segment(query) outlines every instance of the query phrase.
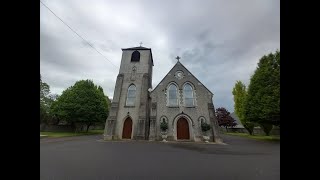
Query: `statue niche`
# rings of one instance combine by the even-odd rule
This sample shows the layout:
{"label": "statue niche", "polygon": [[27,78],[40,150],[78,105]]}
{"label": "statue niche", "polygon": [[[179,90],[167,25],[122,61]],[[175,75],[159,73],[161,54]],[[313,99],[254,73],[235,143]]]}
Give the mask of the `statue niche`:
{"label": "statue niche", "polygon": [[132,68],[131,77],[130,79],[133,81],[136,80],[136,74],[137,68],[135,66]]}

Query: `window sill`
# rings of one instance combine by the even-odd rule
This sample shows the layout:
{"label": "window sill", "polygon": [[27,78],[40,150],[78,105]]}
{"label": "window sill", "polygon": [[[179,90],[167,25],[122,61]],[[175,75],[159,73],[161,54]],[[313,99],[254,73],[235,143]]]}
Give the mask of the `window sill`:
{"label": "window sill", "polygon": [[179,108],[179,106],[166,106],[169,108]]}
{"label": "window sill", "polygon": [[196,106],[185,106],[185,108],[196,108]]}
{"label": "window sill", "polygon": [[134,108],[136,106],[128,106],[126,105],[123,107],[128,108]]}

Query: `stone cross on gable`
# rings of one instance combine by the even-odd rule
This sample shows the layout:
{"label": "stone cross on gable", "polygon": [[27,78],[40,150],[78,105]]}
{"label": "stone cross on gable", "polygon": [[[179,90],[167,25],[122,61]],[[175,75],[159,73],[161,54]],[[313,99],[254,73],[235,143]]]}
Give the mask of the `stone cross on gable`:
{"label": "stone cross on gable", "polygon": [[178,61],[178,63],[180,59],[181,59],[178,55],[176,58]]}
{"label": "stone cross on gable", "polygon": [[140,44],[140,47],[142,47],[142,42],[138,43]]}

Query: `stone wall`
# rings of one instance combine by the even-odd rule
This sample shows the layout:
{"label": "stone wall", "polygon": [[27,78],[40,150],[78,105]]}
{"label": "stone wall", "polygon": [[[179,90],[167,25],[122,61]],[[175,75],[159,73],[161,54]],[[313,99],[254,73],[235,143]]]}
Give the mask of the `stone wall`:
{"label": "stone wall", "polygon": [[[202,141],[203,134],[201,130],[201,123],[200,118],[204,119],[207,123],[211,124],[211,127],[215,127],[206,135],[210,136],[210,141],[219,141],[219,134],[216,129],[217,123],[215,123],[214,107],[212,101],[213,94],[197,79],[180,63],[177,63],[170,71],[162,81],[154,89],[151,94],[151,98],[152,104],[151,103],[150,129],[150,133],[149,140],[161,140],[160,122],[164,117],[168,122],[168,140],[177,140],[176,124],[178,119],[181,117],[183,117],[188,121],[191,141]],[[176,107],[167,107],[167,88],[173,82],[178,88],[179,105]],[[185,83],[189,83],[193,87],[195,100],[195,107],[185,107],[184,103],[183,94],[183,87]],[[183,79],[177,79],[175,75],[177,71],[183,72]],[[213,112],[211,114],[209,110],[213,108]]]}

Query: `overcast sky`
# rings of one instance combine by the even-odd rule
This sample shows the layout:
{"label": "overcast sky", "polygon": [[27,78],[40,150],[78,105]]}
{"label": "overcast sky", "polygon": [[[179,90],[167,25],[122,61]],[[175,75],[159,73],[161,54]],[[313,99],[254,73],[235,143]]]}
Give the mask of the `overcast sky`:
{"label": "overcast sky", "polygon": [[261,56],[280,49],[280,9],[279,0],[160,0],[96,0],[92,1],[88,0],[40,0],[79,34],[88,41],[108,59],[106,59],[89,46],[74,33],[46,8],[40,3],[41,14],[40,21],[40,59],[42,80],[50,85],[51,92],[61,94],[63,90],[72,85],[78,80],[91,79],[94,83],[102,86],[106,95],[112,98],[118,70],[108,60],[119,67],[122,53],[121,48],[136,47],[142,41],[144,47],[152,48],[154,62],[153,73],[153,88],[157,85],[160,81],[176,63],[175,56],[181,56],[181,62],[187,68],[209,89],[214,93],[213,101],[216,108],[221,107],[227,108],[230,112],[234,112],[234,106],[232,90],[236,80],[242,80],[247,86]]}

